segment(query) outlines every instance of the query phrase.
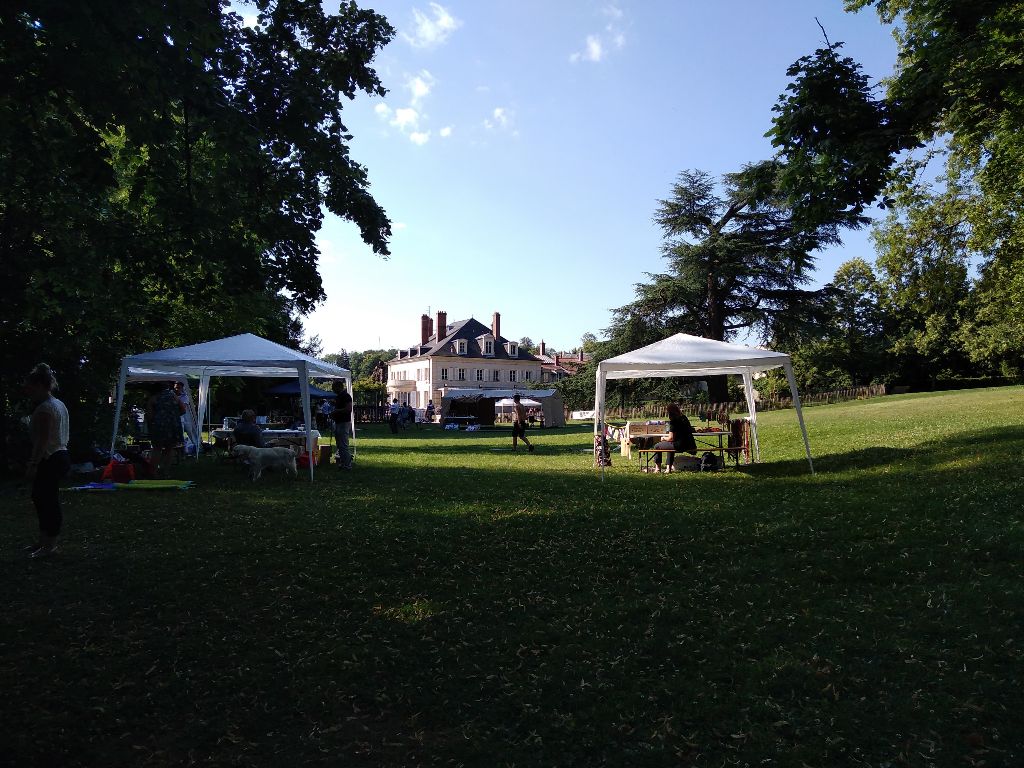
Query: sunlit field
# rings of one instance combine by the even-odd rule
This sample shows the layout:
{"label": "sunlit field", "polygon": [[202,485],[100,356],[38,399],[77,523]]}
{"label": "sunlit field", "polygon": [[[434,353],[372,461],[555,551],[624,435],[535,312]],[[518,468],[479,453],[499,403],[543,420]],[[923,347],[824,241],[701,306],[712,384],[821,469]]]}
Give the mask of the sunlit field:
{"label": "sunlit field", "polygon": [[457,435],[427,427],[392,437],[383,426],[361,430],[355,470],[321,469],[315,483],[271,473],[253,485],[242,468],[209,458],[175,467],[196,488],[183,492],[66,494],[66,534],[60,556],[30,563],[17,550],[33,533],[34,519],[25,487],[4,491],[0,660],[0,763],[22,766],[318,765],[627,766],[732,765],[1008,766],[1024,764],[1024,529],[1024,387],[946,394],[900,396],[806,410],[817,475],[809,474],[793,411],[764,414],[760,421],[763,464],[715,473],[646,475],[616,454],[604,480],[592,467],[590,426],[533,431],[537,453],[512,453],[509,429]]}

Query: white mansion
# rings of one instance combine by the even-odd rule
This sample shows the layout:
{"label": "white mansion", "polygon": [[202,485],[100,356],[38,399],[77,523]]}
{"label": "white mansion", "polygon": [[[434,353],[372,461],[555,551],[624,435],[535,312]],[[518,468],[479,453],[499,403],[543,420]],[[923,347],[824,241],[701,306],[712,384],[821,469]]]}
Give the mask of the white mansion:
{"label": "white mansion", "polygon": [[510,389],[529,386],[541,380],[542,360],[520,349],[518,343],[501,337],[500,314],[495,311],[490,329],[475,319],[462,320],[448,325],[446,312],[437,312],[436,321],[427,315],[421,315],[420,344],[399,351],[397,357],[389,362],[387,386],[389,400],[395,398],[416,408],[424,408],[431,399],[438,408],[446,390],[471,388],[490,389]]}

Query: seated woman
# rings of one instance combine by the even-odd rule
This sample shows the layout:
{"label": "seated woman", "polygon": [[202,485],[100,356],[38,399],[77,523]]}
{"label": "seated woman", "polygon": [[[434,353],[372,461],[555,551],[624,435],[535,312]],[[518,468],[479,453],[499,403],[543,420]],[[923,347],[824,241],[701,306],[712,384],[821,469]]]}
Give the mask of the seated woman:
{"label": "seated woman", "polygon": [[256,423],[256,416],[255,411],[248,409],[241,413],[241,421],[236,424],[233,436],[236,444],[246,445],[260,448],[264,447],[263,442],[262,432]]}
{"label": "seated woman", "polygon": [[696,454],[697,449],[692,427],[676,403],[670,403],[667,407],[667,413],[669,421],[669,429],[665,439],[655,445],[654,449],[667,451],[667,467],[662,471],[661,462],[662,453],[655,454],[654,459],[657,466],[657,471],[674,472],[674,452],[684,452]]}

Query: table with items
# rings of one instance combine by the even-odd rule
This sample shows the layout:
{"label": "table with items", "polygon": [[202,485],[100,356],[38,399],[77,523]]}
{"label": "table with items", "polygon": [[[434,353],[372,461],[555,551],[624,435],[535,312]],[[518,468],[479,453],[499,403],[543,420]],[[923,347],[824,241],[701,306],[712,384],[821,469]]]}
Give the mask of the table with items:
{"label": "table with items", "polygon": [[[654,449],[655,445],[666,437],[667,424],[661,423],[637,424],[629,423],[621,433],[620,443],[622,456],[630,458],[635,448],[638,458],[638,467],[643,471],[648,471],[652,462],[659,453],[669,453],[668,449],[660,451]],[[738,466],[740,453],[745,453],[744,449],[730,445],[731,430],[719,427],[706,427],[698,429],[693,433],[698,453],[710,452],[720,456],[724,466],[726,456],[731,456]]]}

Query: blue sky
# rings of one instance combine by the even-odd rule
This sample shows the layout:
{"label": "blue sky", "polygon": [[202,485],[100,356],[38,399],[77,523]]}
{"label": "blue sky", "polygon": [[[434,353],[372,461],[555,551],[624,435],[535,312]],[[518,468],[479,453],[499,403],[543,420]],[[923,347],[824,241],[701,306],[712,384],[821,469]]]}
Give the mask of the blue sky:
{"label": "blue sky", "polygon": [[[307,319],[308,332],[321,335],[325,352],[410,345],[418,340],[420,313],[444,309],[452,320],[501,312],[504,335],[546,340],[552,347],[569,349],[588,331],[599,332],[609,324],[609,309],[628,303],[644,273],[662,269],[659,232],[651,223],[652,212],[681,169],[699,168],[718,175],[772,155],[766,138],[774,103],[787,84],[785,68],[823,43],[815,16],[874,79],[890,74],[895,58],[895,42],[872,11],[845,14],[840,0],[785,0],[585,2],[581,0],[449,0],[441,4],[415,0],[363,2],[386,16],[400,33],[375,62],[389,95],[384,99],[361,97],[345,108],[354,157],[368,167],[374,196],[387,210],[395,226],[391,259],[383,261],[361,242],[354,226],[330,216],[320,235],[326,302]],[[826,282],[845,258],[873,256],[866,232],[850,233],[842,247],[819,256],[818,282]]]}

